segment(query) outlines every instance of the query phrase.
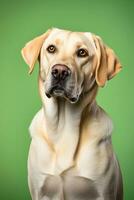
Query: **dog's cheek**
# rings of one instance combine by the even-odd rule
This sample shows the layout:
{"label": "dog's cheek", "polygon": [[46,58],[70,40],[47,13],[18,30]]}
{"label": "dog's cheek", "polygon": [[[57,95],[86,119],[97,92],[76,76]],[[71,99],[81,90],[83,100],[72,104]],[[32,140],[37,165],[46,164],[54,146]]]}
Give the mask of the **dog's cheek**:
{"label": "dog's cheek", "polygon": [[46,80],[46,74],[45,70],[41,67],[40,66],[39,73],[39,74],[43,82]]}
{"label": "dog's cheek", "polygon": [[50,65],[46,59],[45,61],[43,57],[41,60],[40,67],[40,75],[43,81],[44,79],[44,82],[47,78],[48,75],[49,77],[50,71]]}
{"label": "dog's cheek", "polygon": [[83,74],[82,70],[81,70],[77,71],[77,72],[75,76],[75,83],[74,81],[75,85],[74,88],[76,91],[77,95],[80,95],[81,94],[83,90],[84,80],[84,72]]}
{"label": "dog's cheek", "polygon": [[89,91],[94,84],[95,82],[95,77],[93,71],[88,72],[90,73],[85,73],[84,75],[83,88],[83,92],[85,92]]}

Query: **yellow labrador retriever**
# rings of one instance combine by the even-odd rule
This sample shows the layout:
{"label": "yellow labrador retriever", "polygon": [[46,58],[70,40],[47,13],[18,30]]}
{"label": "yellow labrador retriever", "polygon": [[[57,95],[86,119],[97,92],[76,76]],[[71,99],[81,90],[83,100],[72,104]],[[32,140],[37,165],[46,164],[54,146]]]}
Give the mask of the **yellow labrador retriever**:
{"label": "yellow labrador retriever", "polygon": [[28,162],[28,179],[30,191],[33,200],[123,200],[122,180],[119,166],[113,151],[111,140],[112,124],[111,120],[102,108],[97,105],[95,98],[99,87],[103,87],[107,81],[112,78],[121,70],[121,66],[116,56],[112,50],[104,44],[101,38],[89,32],[74,32],[53,28],[42,35],[29,42],[22,50],[22,54],[25,61],[29,66],[29,73],[31,74],[34,68],[35,63],[38,59],[40,64],[39,73],[39,90],[43,105],[42,109],[34,117],[30,126],[30,131],[32,139],[30,147]]}

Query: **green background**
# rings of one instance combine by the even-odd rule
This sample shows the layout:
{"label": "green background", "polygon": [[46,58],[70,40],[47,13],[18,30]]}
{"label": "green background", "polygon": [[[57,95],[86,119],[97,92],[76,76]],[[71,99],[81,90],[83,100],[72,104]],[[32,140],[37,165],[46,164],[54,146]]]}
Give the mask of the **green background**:
{"label": "green background", "polygon": [[115,126],[113,134],[113,145],[119,159],[123,175],[124,184],[125,200],[134,200],[134,113],[133,109],[134,101],[134,54],[134,1],[115,0],[111,1],[105,0],[101,1],[93,0],[72,0],[60,1],[44,0],[14,1],[0,0],[0,200],[30,200],[30,197],[27,182],[27,156],[30,142],[30,138],[28,132],[28,127],[32,118],[41,106],[41,102],[38,93],[37,80],[38,66],[30,77],[28,74],[28,68],[20,56],[20,51],[26,42],[46,31],[49,27],[56,27],[78,31],[91,31],[101,36],[105,42],[115,50],[123,66],[123,71],[107,84],[105,88],[101,89],[97,98],[99,103],[109,114],[112,118]]}

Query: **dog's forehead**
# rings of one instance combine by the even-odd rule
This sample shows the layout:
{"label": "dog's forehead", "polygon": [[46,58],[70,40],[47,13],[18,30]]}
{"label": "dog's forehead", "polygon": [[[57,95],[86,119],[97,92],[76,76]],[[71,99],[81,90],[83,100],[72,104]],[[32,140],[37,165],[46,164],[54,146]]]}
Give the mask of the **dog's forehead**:
{"label": "dog's forehead", "polygon": [[57,44],[61,44],[62,45],[64,41],[64,44],[70,42],[72,45],[77,44],[81,45],[85,44],[86,45],[93,45],[92,33],[88,32],[74,32],[66,30],[64,30],[55,28],[53,29],[52,30],[50,34],[45,42],[46,44],[53,43],[53,42]]}

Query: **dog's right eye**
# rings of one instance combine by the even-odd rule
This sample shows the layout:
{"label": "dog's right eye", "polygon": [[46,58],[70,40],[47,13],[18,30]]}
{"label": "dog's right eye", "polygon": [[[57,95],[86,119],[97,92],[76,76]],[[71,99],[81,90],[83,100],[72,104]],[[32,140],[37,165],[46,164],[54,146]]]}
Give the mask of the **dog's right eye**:
{"label": "dog's right eye", "polygon": [[88,55],[88,51],[86,49],[82,48],[80,48],[79,50],[78,48],[77,55],[79,57],[87,57]]}
{"label": "dog's right eye", "polygon": [[53,45],[49,45],[47,48],[47,51],[50,53],[55,53],[56,49],[57,48]]}

